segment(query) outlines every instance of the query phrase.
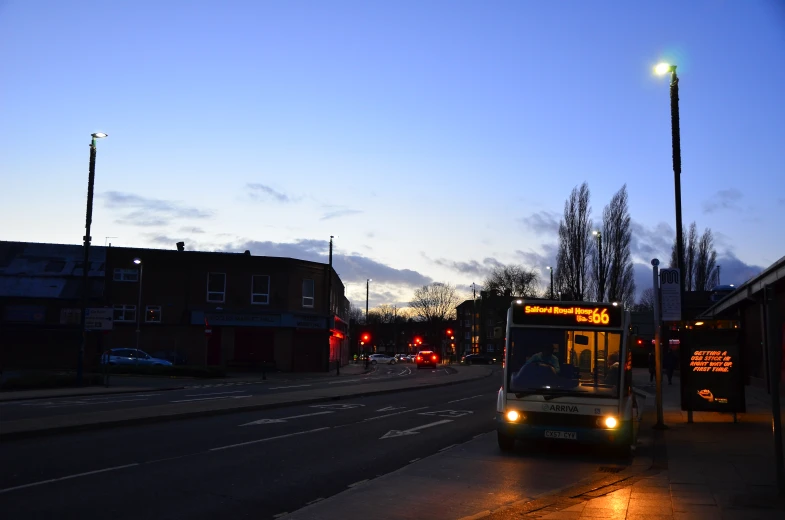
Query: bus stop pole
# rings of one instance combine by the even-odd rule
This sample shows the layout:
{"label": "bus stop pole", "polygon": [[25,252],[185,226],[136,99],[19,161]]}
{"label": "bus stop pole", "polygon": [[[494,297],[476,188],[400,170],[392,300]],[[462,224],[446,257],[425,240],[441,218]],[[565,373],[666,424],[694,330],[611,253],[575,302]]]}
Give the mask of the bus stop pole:
{"label": "bus stop pole", "polygon": [[662,334],[661,329],[659,282],[659,260],[655,258],[651,262],[653,270],[654,308],[655,346],[655,371],[656,393],[655,401],[656,405],[657,422],[654,426],[655,429],[664,429],[662,389],[662,365],[661,338]]}
{"label": "bus stop pole", "polygon": [[783,456],[783,445],[780,403],[780,388],[781,362],[780,358],[781,342],[777,341],[775,325],[777,317],[774,288],[769,285],[764,288],[764,296],[767,326],[766,340],[769,360],[769,383],[772,407],[772,427],[775,449],[775,465],[778,488],[781,495],[785,496],[785,472]]}

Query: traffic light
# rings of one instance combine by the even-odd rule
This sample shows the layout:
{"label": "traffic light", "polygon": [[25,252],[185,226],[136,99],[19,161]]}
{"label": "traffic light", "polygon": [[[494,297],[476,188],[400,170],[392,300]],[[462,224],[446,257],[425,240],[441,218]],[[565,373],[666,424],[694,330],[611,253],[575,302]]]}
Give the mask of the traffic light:
{"label": "traffic light", "polygon": [[447,329],[446,333],[449,337],[450,336],[452,335],[452,331],[451,329]]}
{"label": "traffic light", "polygon": [[366,333],[364,335],[363,333],[362,339],[365,343],[366,342],[370,340],[370,335]]}

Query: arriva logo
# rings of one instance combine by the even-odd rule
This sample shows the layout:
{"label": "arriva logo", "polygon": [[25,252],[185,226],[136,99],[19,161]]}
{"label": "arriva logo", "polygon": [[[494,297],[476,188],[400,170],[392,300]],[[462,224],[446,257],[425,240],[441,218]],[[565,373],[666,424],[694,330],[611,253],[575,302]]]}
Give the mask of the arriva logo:
{"label": "arriva logo", "polygon": [[544,404],[543,404],[542,406],[542,410],[548,412],[557,412],[578,413],[578,409],[577,406],[571,405]]}

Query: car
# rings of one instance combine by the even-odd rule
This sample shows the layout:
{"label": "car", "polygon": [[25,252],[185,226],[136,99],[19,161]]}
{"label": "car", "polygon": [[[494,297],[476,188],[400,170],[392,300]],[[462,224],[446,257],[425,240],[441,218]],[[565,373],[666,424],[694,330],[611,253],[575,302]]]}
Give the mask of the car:
{"label": "car", "polygon": [[424,367],[430,366],[435,367],[439,364],[439,357],[435,352],[431,351],[420,351],[417,355],[415,359],[416,364],[418,369]]}
{"label": "car", "polygon": [[463,361],[466,365],[479,364],[493,364],[496,360],[491,355],[483,354],[471,354],[464,356]]}
{"label": "car", "polygon": [[101,364],[106,365],[123,365],[146,366],[172,366],[171,362],[167,360],[153,357],[141,350],[129,348],[115,348],[104,352],[101,358]]}
{"label": "car", "polygon": [[369,356],[371,364],[396,364],[396,358],[385,354],[372,354]]}
{"label": "car", "polygon": [[406,354],[395,354],[394,358],[395,358],[397,362],[410,362],[410,357]]}

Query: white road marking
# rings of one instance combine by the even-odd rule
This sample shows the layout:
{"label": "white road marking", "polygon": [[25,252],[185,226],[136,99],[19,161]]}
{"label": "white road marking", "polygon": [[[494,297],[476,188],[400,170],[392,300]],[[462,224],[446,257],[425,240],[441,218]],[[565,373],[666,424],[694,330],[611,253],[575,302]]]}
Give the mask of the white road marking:
{"label": "white road marking", "polygon": [[126,465],[113,467],[87,472],[51,479],[3,489],[0,489],[0,494],[27,488],[51,483],[66,480],[112,471],[138,466],[138,463],[134,463]]}
{"label": "white road marking", "polygon": [[388,406],[381,409],[376,410],[377,412],[386,411],[390,411],[402,409],[404,409],[407,407],[396,407]]}
{"label": "white road marking", "polygon": [[342,380],[329,382],[328,384],[352,383],[359,382],[360,382],[371,378],[362,378],[358,379]]}
{"label": "white road marking", "polygon": [[335,413],[332,411],[324,411],[307,414],[305,414],[280,418],[262,419],[240,425],[238,426],[244,426],[261,424],[280,423],[285,422],[290,419],[302,418],[303,417],[315,416]]}
{"label": "white road marking", "polygon": [[285,516],[289,514],[288,512],[284,512],[282,513],[278,513],[280,514],[273,515],[273,518],[280,518]]}
{"label": "white road marking", "polygon": [[169,401],[172,403],[188,402],[201,401],[209,400],[226,399],[238,399],[252,397],[251,395],[243,395],[241,396],[224,396],[212,397],[200,398],[181,400],[175,400]]}
{"label": "white road marking", "polygon": [[443,417],[459,417],[473,413],[472,411],[464,410],[437,410],[439,411],[422,412],[417,415],[431,415]]}
{"label": "white road marking", "polygon": [[49,409],[51,408],[55,408],[73,406],[96,405],[97,404],[111,404],[124,402],[143,401],[148,399],[146,397],[141,399],[129,399],[109,401],[93,402],[71,402],[59,404],[53,404],[49,406],[43,407]]}
{"label": "white road marking", "polygon": [[369,479],[365,479],[351,484],[346,487],[351,488],[352,488],[359,485],[369,481]]}
{"label": "white road marking", "polygon": [[268,389],[270,390],[287,389],[292,388],[309,387],[313,385],[309,384],[306,384],[304,385],[294,385],[290,386],[274,387]]}
{"label": "white road marking", "polygon": [[424,406],[424,407],[417,408],[389,414],[364,419],[364,422],[375,420],[392,416],[415,411],[428,408],[428,406]]}
{"label": "white road marking", "polygon": [[472,438],[475,439],[481,436],[485,435],[485,433],[481,433],[476,435]]}
{"label": "white road marking", "polygon": [[230,391],[220,392],[201,394],[197,394],[187,395],[184,397],[196,397],[209,396],[227,394],[239,393],[243,393],[246,391],[242,390],[238,390],[240,391]]}
{"label": "white road marking", "polygon": [[287,434],[255,440],[241,443],[218,447],[209,449],[209,451],[217,451],[227,449],[259,443],[271,441],[290,437],[295,436],[307,434],[325,430],[331,427],[323,427],[319,428],[310,430],[295,432]]}
{"label": "white road marking", "polygon": [[457,444],[452,444],[437,451],[441,452],[446,451],[454,447],[455,446],[457,446]]}
{"label": "white road marking", "polygon": [[420,458],[417,458],[410,460],[409,463],[413,463],[420,460]]}
{"label": "white road marking", "polygon": [[324,500],[324,498],[322,497],[320,497],[316,499],[306,503],[306,505],[310,505],[318,502]]}
{"label": "white road marking", "polygon": [[334,403],[330,404],[311,405],[310,407],[314,408],[318,408],[339,409],[341,410],[346,409],[350,409],[358,407],[364,407],[364,404],[356,403]]}
{"label": "white road marking", "polygon": [[475,396],[458,399],[451,401],[447,402],[449,403],[453,403],[461,401],[473,399],[478,397],[482,397],[482,395],[475,395]]}
{"label": "white road marking", "polygon": [[453,421],[449,419],[446,419],[441,421],[437,421],[433,423],[430,423],[416,427],[405,430],[391,430],[381,437],[379,439],[391,438],[401,436],[405,436],[419,434],[421,430],[439,425],[448,423]]}

